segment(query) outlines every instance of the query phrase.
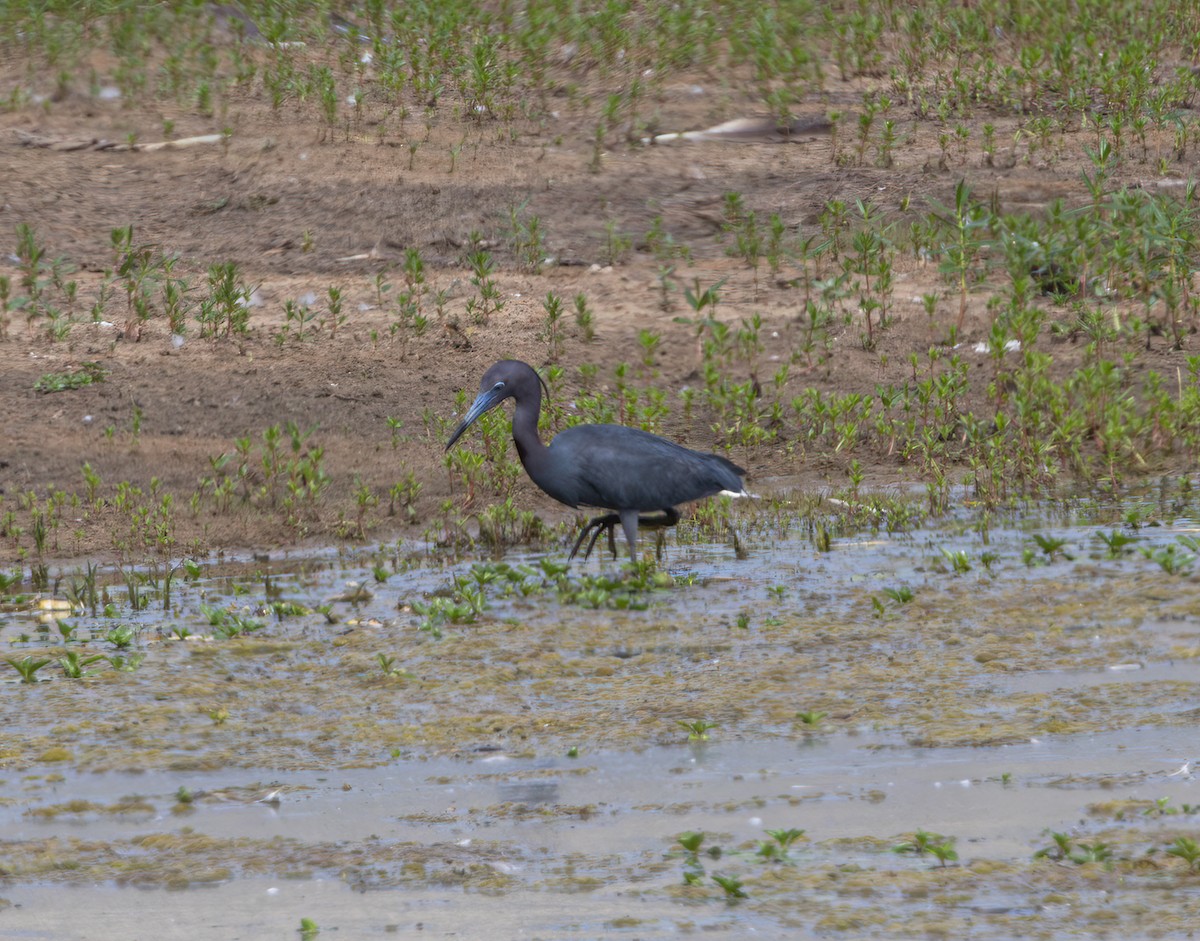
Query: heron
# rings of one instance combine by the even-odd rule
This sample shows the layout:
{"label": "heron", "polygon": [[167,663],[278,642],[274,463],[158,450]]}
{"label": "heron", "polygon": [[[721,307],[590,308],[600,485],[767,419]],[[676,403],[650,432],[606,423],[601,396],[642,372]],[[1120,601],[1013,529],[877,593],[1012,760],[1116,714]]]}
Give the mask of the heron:
{"label": "heron", "polygon": [[740,477],[747,472],[721,455],[695,451],[640,429],[614,424],[585,424],[573,426],[556,435],[548,446],[542,443],[537,428],[545,382],[531,366],[518,360],[501,360],[488,369],[481,380],[480,391],[446,446],[447,452],[476,420],[511,397],[515,403],[511,432],[522,464],[530,479],[548,496],[572,508],[587,507],[614,511],[591,519],[580,533],[568,558],[573,559],[590,532],[591,537],[584,555],[587,560],[599,535],[606,531],[614,559],[617,555],[614,536],[615,525],[621,524],[633,560],[637,561],[636,540],[639,525],[651,528],[676,526],[680,518],[679,504],[719,494],[748,496]]}

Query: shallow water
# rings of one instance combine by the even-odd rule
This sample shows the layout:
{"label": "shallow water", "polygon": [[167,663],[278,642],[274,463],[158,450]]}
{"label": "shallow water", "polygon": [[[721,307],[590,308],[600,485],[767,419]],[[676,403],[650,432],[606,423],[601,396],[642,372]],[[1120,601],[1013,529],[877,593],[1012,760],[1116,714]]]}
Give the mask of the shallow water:
{"label": "shallow water", "polygon": [[[1164,849],[1198,829],[1200,790],[1190,767],[1200,755],[1200,590],[1192,574],[1169,575],[1137,549],[1166,547],[1197,528],[1187,516],[1128,532],[1141,542],[1111,559],[1095,535],[1119,529],[1119,510],[1090,508],[991,528],[985,545],[968,512],[940,527],[903,535],[847,535],[823,553],[797,534],[750,527],[745,561],[723,546],[672,545],[666,563],[675,587],[636,591],[580,577],[620,569],[594,560],[561,583],[538,568],[542,555],[508,555],[509,570],[397,557],[324,555],[214,568],[173,583],[171,610],[129,611],[119,585],[108,589],[116,617],[72,616],[79,653],[113,652],[102,639],[115,623],[136,627],[140,668],[69,681],[53,663],[42,670],[49,682],[3,685],[7,724],[0,743],[0,898],[4,937],[129,937],[151,924],[156,938],[258,937],[294,931],[305,916],[347,938],[411,931],[504,937],[670,937],[702,930],[717,936],[970,933],[974,937],[1055,937],[1134,928],[1148,899],[1172,903],[1159,936],[1182,936],[1197,916],[1196,875]],[[62,654],[60,631],[26,608],[6,614],[0,634],[9,656]],[[454,577],[481,590],[483,613],[432,634],[422,607],[455,595]],[[240,638],[215,636],[203,603],[262,625]],[[894,850],[925,829],[958,858]],[[771,852],[769,830],[804,830],[785,853]],[[1054,845],[1051,832],[1063,834],[1076,858],[1033,858]],[[749,898],[730,900],[712,876],[735,877]],[[689,858],[678,837],[703,832],[700,854]],[[1067,540],[1050,554],[1032,542],[1032,532]],[[966,552],[970,568],[956,575],[944,550]],[[311,613],[271,611],[277,601],[296,602]],[[682,726],[713,723],[699,742]],[[913,592],[907,603],[886,595],[901,586]],[[94,912],[81,926],[63,912]]]}

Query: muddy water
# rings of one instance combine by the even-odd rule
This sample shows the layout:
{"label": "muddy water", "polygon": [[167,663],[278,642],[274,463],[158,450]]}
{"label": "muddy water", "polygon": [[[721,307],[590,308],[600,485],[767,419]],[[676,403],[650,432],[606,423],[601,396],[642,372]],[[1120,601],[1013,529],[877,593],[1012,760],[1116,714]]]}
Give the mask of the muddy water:
{"label": "muddy water", "polygon": [[[303,917],[344,938],[404,933],[502,937],[857,936],[871,934],[1054,937],[1140,931],[1153,909],[1156,937],[1184,937],[1200,916],[1200,876],[1167,848],[1200,836],[1200,786],[1191,773],[1200,753],[1200,588],[1191,572],[1169,576],[1151,554],[1196,531],[1186,515],[1123,529],[1120,508],[1023,518],[982,535],[969,513],[945,526],[902,535],[847,534],[819,553],[798,528],[748,525],[746,561],[719,545],[672,546],[657,586],[632,589],[596,578],[620,570],[594,561],[562,578],[532,556],[507,556],[507,568],[380,552],[219,566],[174,581],[169,611],[156,594],[145,611],[131,611],[121,585],[109,586],[110,616],[71,615],[72,643],[26,603],[7,613],[0,635],[7,656],[113,653],[112,626],[134,627],[140,667],[72,680],[51,663],[36,684],[6,683],[0,786],[0,929],[6,937],[261,937],[296,931]],[[458,604],[463,586],[479,588],[479,614],[434,624],[428,612],[439,598]],[[260,626],[231,638],[212,628],[217,608]],[[1099,536],[1117,529],[1140,541],[1111,557]],[[946,858],[912,847],[921,829]],[[785,850],[768,831],[804,830]],[[678,841],[687,832],[704,834],[694,855]],[[1048,552],[1032,534],[1066,540]]]}

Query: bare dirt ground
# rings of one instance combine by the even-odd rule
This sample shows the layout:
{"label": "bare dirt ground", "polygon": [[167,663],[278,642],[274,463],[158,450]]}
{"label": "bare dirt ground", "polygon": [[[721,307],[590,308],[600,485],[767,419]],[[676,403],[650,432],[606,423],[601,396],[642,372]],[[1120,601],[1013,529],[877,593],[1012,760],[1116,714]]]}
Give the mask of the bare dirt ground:
{"label": "bare dirt ground", "polygon": [[[596,364],[599,386],[610,384],[617,363],[640,363],[639,329],[662,334],[653,374],[632,373],[668,394],[667,433],[705,450],[717,444],[702,416],[684,422],[677,393],[697,380],[694,331],[673,318],[690,314],[682,288],[724,279],[717,317],[732,323],[761,314],[765,349],[731,381],[766,380],[797,351],[806,273],[790,264],[778,279],[731,256],[721,227],[723,194],[734,190],[762,219],[777,211],[795,236],[811,234],[828,200],[871,202],[904,224],[949,201],[960,178],[1013,211],[1083,198],[1084,134],[1064,134],[1049,153],[1016,134],[1017,120],[983,114],[970,125],[976,142],[985,119],[996,124],[999,155],[989,166],[975,143],[944,156],[936,138],[947,128],[897,107],[898,143],[891,166],[853,165],[853,146],[817,129],[791,141],[683,142],[644,147],[610,131],[598,169],[592,166],[594,120],[563,111],[538,122],[461,121],[447,111],[398,123],[383,100],[368,100],[363,117],[328,133],[309,102],[273,110],[261,89],[231,93],[213,120],[124,101],[99,101],[80,88],[48,108],[33,104],[0,115],[0,273],[18,282],[14,227],[31,224],[49,259],[64,258],[78,270],[79,322],[58,342],[14,311],[1,358],[0,506],[24,532],[0,541],[0,562],[13,563],[31,547],[26,494],[82,493],[85,461],[99,475],[102,498],[123,482],[173,495],[175,549],[266,548],[347,535],[360,482],[380,501],[362,514],[368,539],[422,534],[452,493],[442,447],[459,389],[473,396],[485,367],[506,356],[566,368],[559,394],[567,398],[579,387],[579,365]],[[161,315],[135,325],[120,295],[111,298],[98,325],[87,312],[113,255],[109,232],[132,223],[136,242],[179,257],[176,270],[200,293],[209,265],[233,260],[260,302],[242,339],[202,339],[193,321],[180,344]],[[320,506],[298,527],[269,512],[216,512],[209,500],[187,509],[216,456],[233,451],[236,439],[290,421],[314,431],[332,482]],[[923,293],[951,291],[936,268],[900,255],[892,322],[873,350],[863,349],[861,322],[835,326],[827,360],[792,364],[785,399],[812,385],[825,391],[862,392],[911,376],[909,357],[945,340],[958,308],[951,294],[931,321],[918,300]],[[912,478],[897,456],[882,447],[837,456],[794,447],[802,430],[784,426],[775,443],[732,452],[760,489],[779,477],[809,487],[842,487],[850,459],[862,461],[868,484],[884,485]],[[720,77],[700,73],[657,91],[648,121],[657,132],[699,128],[755,112],[752,100]],[[390,335],[405,249],[419,250],[431,289],[447,292],[442,317],[430,310],[428,330]],[[78,510],[52,535],[59,556],[114,556],[113,519],[100,506]],[[164,119],[174,120],[176,138],[233,129],[229,143],[153,152],[35,147],[19,131],[52,140],[160,141]],[[464,259],[474,231],[492,252],[505,306],[485,323],[473,323],[465,308],[474,291]],[[331,284],[343,290],[344,324],[279,343],[285,303],[312,292],[319,315]],[[582,292],[595,315],[596,337],[586,343],[569,314],[562,354],[553,356],[541,332],[547,291],[569,300]],[[693,256],[677,263],[665,310],[655,260],[643,238],[659,215],[664,229]],[[507,235],[512,211],[539,221],[548,262],[537,274],[519,260]],[[803,116],[819,120],[835,107],[853,111],[865,87],[886,87],[886,79],[841,82],[832,74],[826,95],[806,103]],[[970,351],[988,328],[987,290],[972,293],[960,353],[982,378],[988,357]],[[34,391],[38,378],[91,361],[108,372],[102,383],[54,394]],[[1161,140],[1142,162],[1122,163],[1111,184],[1175,185],[1155,170],[1169,143]],[[387,514],[387,490],[410,471],[421,485],[415,524]],[[1134,366],[1174,376],[1186,357],[1159,340]],[[569,515],[522,478],[516,503],[555,520]],[[1055,343],[1053,370],[1062,375],[1079,364],[1082,344]],[[374,281],[381,272],[394,287],[379,303]],[[630,241],[612,252],[606,225]],[[387,418],[404,422],[395,448]],[[1191,168],[1176,161],[1170,169],[1182,178]],[[982,379],[967,394],[981,402]]]}

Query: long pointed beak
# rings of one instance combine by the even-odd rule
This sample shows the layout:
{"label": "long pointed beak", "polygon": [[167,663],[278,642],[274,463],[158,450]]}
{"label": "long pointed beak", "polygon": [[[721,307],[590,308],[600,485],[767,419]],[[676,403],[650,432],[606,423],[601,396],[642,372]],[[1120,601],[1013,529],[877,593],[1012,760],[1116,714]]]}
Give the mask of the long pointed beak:
{"label": "long pointed beak", "polygon": [[479,394],[468,410],[462,421],[451,436],[444,450],[448,451],[473,423],[485,413],[500,404],[506,395],[505,390],[490,389]]}

